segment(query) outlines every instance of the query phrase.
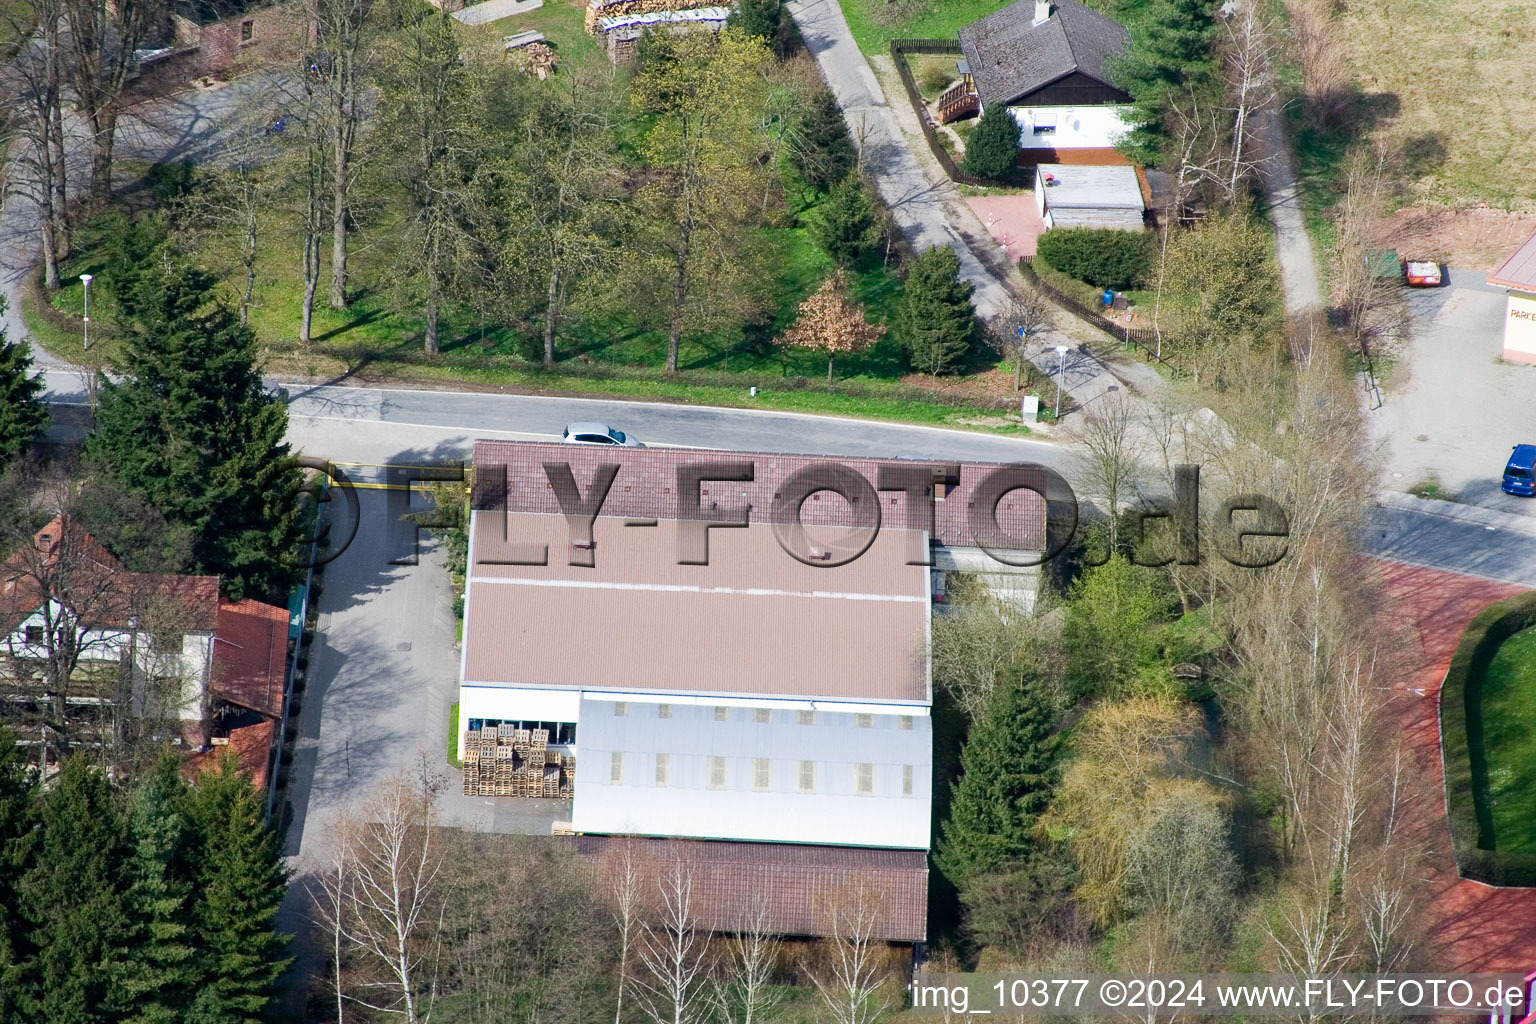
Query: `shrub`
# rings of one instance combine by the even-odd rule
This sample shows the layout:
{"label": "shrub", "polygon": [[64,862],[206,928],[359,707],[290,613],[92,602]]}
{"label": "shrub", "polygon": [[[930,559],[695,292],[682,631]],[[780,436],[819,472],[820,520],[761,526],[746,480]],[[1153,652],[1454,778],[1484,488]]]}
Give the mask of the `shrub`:
{"label": "shrub", "polygon": [[1010,172],[1017,164],[1021,127],[1004,104],[994,103],[986,109],[968,138],[962,169],[965,173],[983,177],[999,177]]}
{"label": "shrub", "polygon": [[1058,228],[1042,233],[1037,246],[1037,257],[1063,273],[1101,288],[1123,290],[1144,282],[1150,268],[1152,254],[1151,236],[1146,233],[1094,228]]}
{"label": "shrub", "polygon": [[1486,669],[1500,645],[1512,635],[1536,623],[1536,593],[1528,593],[1497,603],[1475,616],[1457,647],[1440,694],[1441,732],[1447,810],[1458,869],[1461,876],[1493,885],[1536,886],[1536,854],[1496,851],[1488,800],[1486,758],[1482,746],[1481,698]]}
{"label": "shrub", "polygon": [[954,78],[954,74],[951,68],[942,63],[930,60],[923,63],[917,74],[917,80],[925,92],[937,92],[947,87]]}

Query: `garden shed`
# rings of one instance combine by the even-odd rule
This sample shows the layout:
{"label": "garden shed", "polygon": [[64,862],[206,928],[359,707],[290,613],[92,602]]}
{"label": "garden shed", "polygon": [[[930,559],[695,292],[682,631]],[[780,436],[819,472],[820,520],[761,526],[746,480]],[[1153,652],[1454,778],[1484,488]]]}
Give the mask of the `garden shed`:
{"label": "garden shed", "polygon": [[1057,227],[1107,228],[1134,231],[1143,231],[1145,204],[1142,190],[1134,169],[1128,165],[1094,166],[1041,164],[1036,167],[1035,194],[1037,208],[1047,230]]}

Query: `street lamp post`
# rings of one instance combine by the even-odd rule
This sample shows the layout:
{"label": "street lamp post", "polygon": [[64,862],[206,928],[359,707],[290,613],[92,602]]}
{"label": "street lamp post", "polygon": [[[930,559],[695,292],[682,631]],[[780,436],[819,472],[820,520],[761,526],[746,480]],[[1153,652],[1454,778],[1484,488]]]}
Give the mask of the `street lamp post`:
{"label": "street lamp post", "polygon": [[90,322],[89,311],[89,287],[94,275],[86,273],[79,276],[84,286],[84,348],[87,352],[90,347],[89,326]]}
{"label": "street lamp post", "polygon": [[1053,418],[1059,420],[1061,391],[1063,387],[1064,379],[1065,356],[1068,350],[1068,346],[1058,344],[1055,348],[1059,357],[1059,365],[1054,417]]}

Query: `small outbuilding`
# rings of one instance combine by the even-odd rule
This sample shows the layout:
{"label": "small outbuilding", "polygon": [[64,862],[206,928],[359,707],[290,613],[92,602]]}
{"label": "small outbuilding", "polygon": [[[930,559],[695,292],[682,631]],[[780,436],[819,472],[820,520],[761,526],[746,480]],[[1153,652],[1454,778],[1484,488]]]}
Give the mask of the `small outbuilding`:
{"label": "small outbuilding", "polygon": [[1536,365],[1536,234],[1534,234],[1487,279],[1487,284],[1507,288],[1507,304],[1501,357],[1507,361]]}
{"label": "small outbuilding", "polygon": [[1036,167],[1035,193],[1037,208],[1047,230],[1056,227],[1108,228],[1132,231],[1143,231],[1145,205],[1142,190],[1134,169],[1127,165],[1089,166],[1054,164],[1041,164]]}

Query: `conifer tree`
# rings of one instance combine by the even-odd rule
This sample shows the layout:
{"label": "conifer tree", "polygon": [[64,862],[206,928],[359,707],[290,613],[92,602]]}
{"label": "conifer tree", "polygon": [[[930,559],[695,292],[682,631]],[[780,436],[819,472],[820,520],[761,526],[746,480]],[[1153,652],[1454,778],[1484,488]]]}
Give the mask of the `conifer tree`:
{"label": "conifer tree", "polygon": [[[40,397],[44,387],[43,382],[30,374],[32,362],[29,347],[25,341],[8,342],[4,331],[0,329],[0,471],[46,426],[48,416]],[[6,299],[0,295],[0,315],[6,310]]]}
{"label": "conifer tree", "polygon": [[1136,124],[1120,147],[1139,162],[1155,163],[1167,135],[1164,119],[1169,101],[1190,93],[1211,110],[1221,103],[1221,80],[1215,54],[1218,27],[1215,15],[1216,5],[1208,0],[1149,0],[1138,19],[1143,27],[1127,54],[1113,63],[1110,74],[1116,84],[1131,95],[1134,102],[1131,120]]}
{"label": "conifer tree", "polygon": [[782,18],[782,7],[781,0],[739,0],[726,22],[728,26],[738,28],[748,35],[758,38],[771,46],[777,42]]}
{"label": "conifer tree", "polygon": [[15,1019],[19,1012],[15,996],[22,979],[19,964],[23,961],[26,948],[24,924],[18,912],[18,896],[21,878],[27,866],[34,837],[36,787],[28,764],[9,729],[0,727],[0,1021]]}
{"label": "conifer tree", "polygon": [[905,345],[914,368],[924,373],[941,374],[955,372],[971,346],[975,328],[974,316],[970,300],[972,285],[959,279],[960,261],[954,251],[945,246],[935,246],[923,253],[914,263],[906,281],[898,317],[898,335]]}
{"label": "conifer tree", "polygon": [[1021,126],[1003,103],[994,103],[986,108],[966,143],[962,169],[965,173],[988,178],[1000,177],[1013,169],[1017,164],[1021,131]]}
{"label": "conifer tree", "polygon": [[22,968],[25,974],[21,1018],[56,1024],[103,1024],[119,1020],[115,982],[121,973],[123,948],[130,931],[124,908],[124,827],[105,773],[80,754],[69,759],[42,802],[34,858],[20,882],[20,907],[29,927],[30,956]]}
{"label": "conifer tree", "polygon": [[203,965],[203,981],[185,1018],[188,1024],[257,1024],[271,997],[274,983],[290,961],[285,952],[290,937],[275,932],[274,920],[287,886],[287,872],[283,865],[277,835],[264,823],[262,796],[240,772],[233,755],[226,755],[216,770],[204,774],[192,789],[188,806],[195,839],[192,860],[195,891],[194,930]]}
{"label": "conifer tree", "polygon": [[872,205],[864,183],[857,173],[851,173],[833,188],[826,201],[818,209],[819,218],[813,227],[817,242],[841,266],[850,266],[875,244],[879,236],[874,220]]}
{"label": "conifer tree", "polygon": [[857,153],[835,96],[829,89],[822,88],[815,94],[802,118],[791,154],[792,161],[799,174],[817,191],[824,192],[846,177],[857,165]]}
{"label": "conifer tree", "polygon": [[129,807],[126,909],[131,930],[118,988],[127,1024],[175,1024],[182,1016],[199,979],[195,971],[197,953],[189,925],[192,889],[185,875],[188,832],[185,810],[188,789],[179,774],[177,758],[169,754],[161,758],[134,791]]}
{"label": "conifer tree", "polygon": [[1051,768],[1056,747],[1050,714],[1028,679],[998,688],[983,718],[974,725],[961,755],[963,774],[954,786],[949,819],[944,824],[934,861],[956,887],[963,888],[975,876],[1028,861],[1035,847],[1034,832],[1036,820],[1050,802]]}
{"label": "conifer tree", "polygon": [[284,438],[288,420],[284,404],[264,393],[256,367],[256,336],[227,306],[214,299],[212,278],[162,252],[155,267],[142,275],[126,302],[125,348],[116,379],[102,383],[96,430],[86,446],[121,484],[142,495],[173,524],[188,527],[194,534],[192,558],[195,571],[222,575],[226,594],[232,598],[285,591],[296,576],[291,557],[297,541],[297,473]]}

